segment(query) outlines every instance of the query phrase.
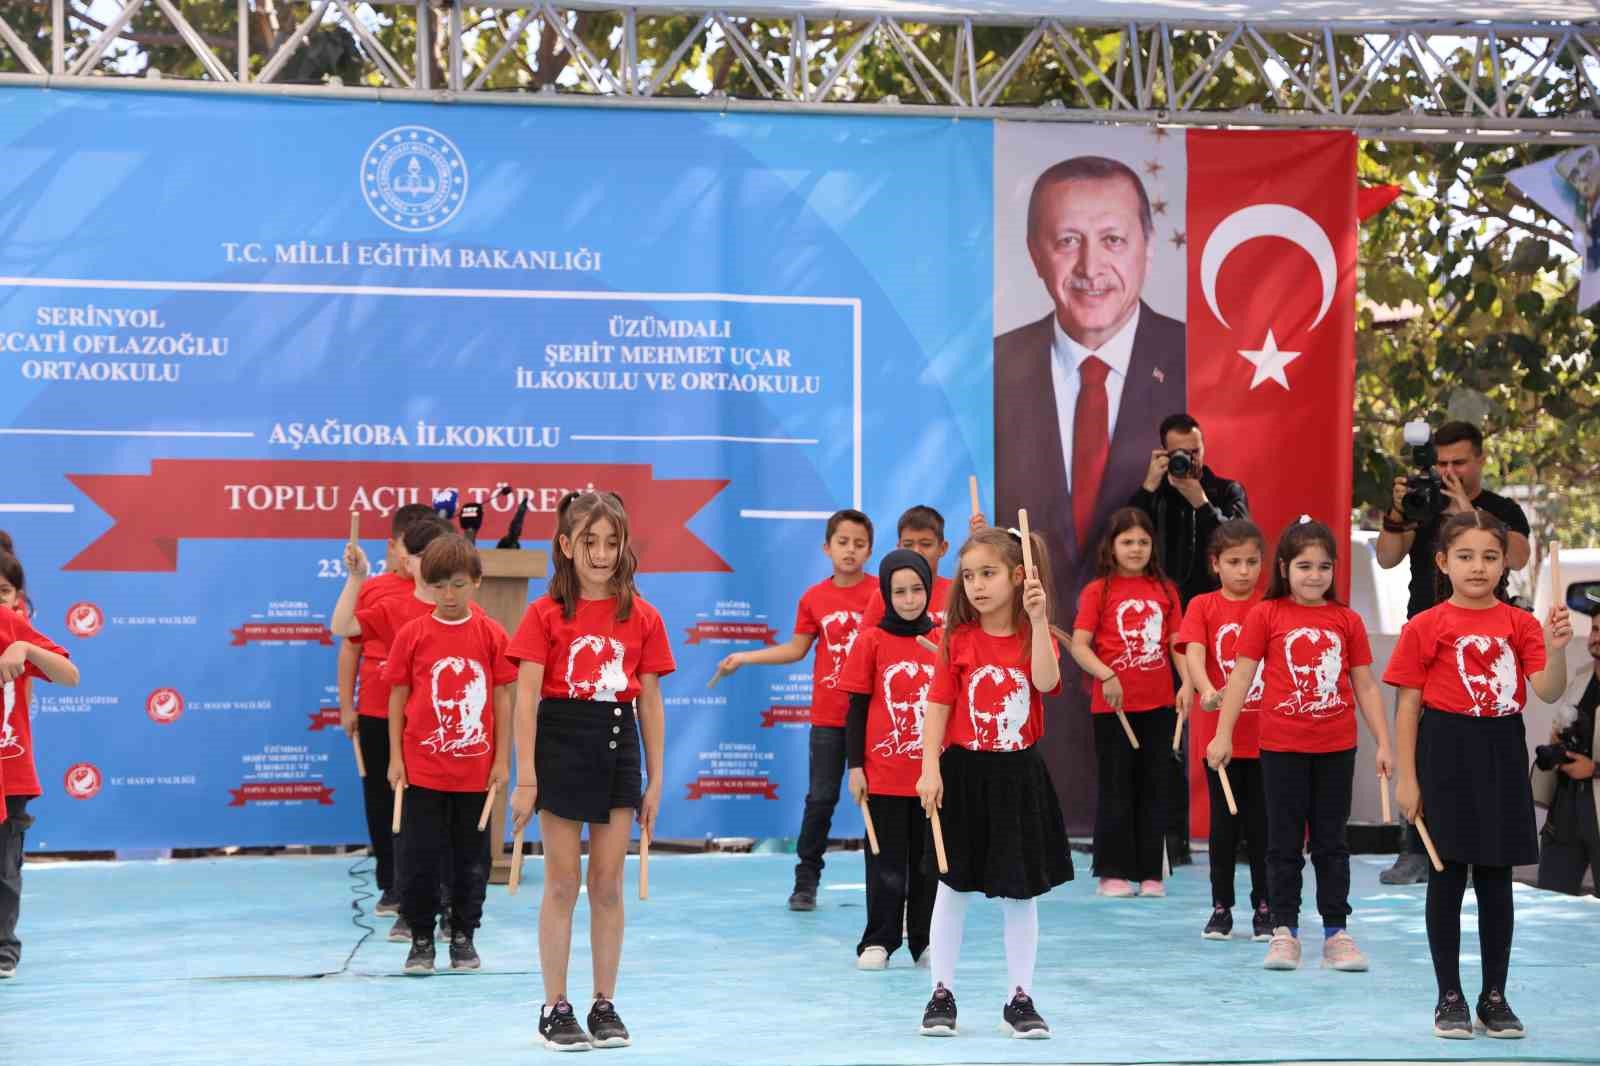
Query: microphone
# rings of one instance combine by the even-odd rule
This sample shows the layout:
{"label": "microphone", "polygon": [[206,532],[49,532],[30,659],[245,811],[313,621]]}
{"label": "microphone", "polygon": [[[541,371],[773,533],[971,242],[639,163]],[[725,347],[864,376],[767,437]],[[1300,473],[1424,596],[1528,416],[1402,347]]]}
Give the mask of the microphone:
{"label": "microphone", "polygon": [[461,505],[458,512],[458,521],[463,534],[470,540],[475,542],[483,523],[483,504],[470,502]]}
{"label": "microphone", "polygon": [[500,549],[520,550],[520,537],[529,504],[529,498],[524,496],[511,520],[507,533],[495,546]]}
{"label": "microphone", "polygon": [[435,512],[441,519],[448,521],[455,516],[459,499],[459,492],[454,489],[444,489],[433,492],[432,505]]}

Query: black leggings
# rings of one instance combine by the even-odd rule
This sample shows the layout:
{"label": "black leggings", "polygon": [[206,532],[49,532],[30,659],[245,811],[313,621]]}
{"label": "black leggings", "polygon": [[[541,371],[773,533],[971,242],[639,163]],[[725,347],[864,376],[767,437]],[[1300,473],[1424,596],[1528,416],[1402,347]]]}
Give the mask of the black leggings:
{"label": "black leggings", "polygon": [[[1478,921],[1483,980],[1482,992],[1505,991],[1514,927],[1512,868],[1508,866],[1470,866],[1478,907]],[[1469,870],[1468,864],[1446,861],[1444,872],[1432,871],[1429,877],[1426,900],[1426,928],[1440,995],[1453,991],[1462,993],[1459,965],[1461,932],[1461,911]]]}

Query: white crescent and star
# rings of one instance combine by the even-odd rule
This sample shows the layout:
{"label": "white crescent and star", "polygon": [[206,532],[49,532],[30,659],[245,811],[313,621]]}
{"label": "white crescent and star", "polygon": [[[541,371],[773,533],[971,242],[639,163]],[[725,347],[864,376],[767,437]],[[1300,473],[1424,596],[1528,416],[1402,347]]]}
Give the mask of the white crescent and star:
{"label": "white crescent and star", "polygon": [[[1310,328],[1316,328],[1332,305],[1338,274],[1337,259],[1331,242],[1322,227],[1303,211],[1285,204],[1264,203],[1247,206],[1229,215],[1211,232],[1202,251],[1200,269],[1202,292],[1215,318],[1225,327],[1231,328],[1217,301],[1216,287],[1217,277],[1228,255],[1236,248],[1252,239],[1270,236],[1282,238],[1296,244],[1311,256],[1317,268],[1321,287],[1320,305]],[[1254,389],[1270,380],[1288,389],[1289,385],[1284,369],[1302,353],[1280,350],[1270,328],[1260,349],[1239,350],[1239,354],[1255,367],[1250,389]]]}

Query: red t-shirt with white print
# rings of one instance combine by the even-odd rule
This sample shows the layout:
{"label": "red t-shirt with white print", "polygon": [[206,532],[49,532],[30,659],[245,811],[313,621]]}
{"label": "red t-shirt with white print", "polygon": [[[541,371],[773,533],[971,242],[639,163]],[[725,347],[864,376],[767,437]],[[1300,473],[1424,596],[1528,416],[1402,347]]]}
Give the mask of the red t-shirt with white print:
{"label": "red t-shirt with white print", "polygon": [[[924,647],[917,638],[895,635],[875,626],[862,630],[838,683],[845,693],[863,693],[871,695],[866,724],[866,776],[870,794],[914,797],[922,766],[922,737],[926,704],[934,675],[937,652]],[[937,645],[941,633],[935,628],[925,638]]]}
{"label": "red t-shirt with white print", "polygon": [[872,596],[878,589],[878,582],[865,579],[847,588],[837,586],[831,577],[806,590],[798,604],[795,633],[815,637],[811,713],[811,725],[843,728],[848,714],[848,694],[838,688],[838,682],[862,625],[864,614]]}
{"label": "red t-shirt with white print", "polygon": [[1357,742],[1354,695],[1349,675],[1353,668],[1372,664],[1373,658],[1365,627],[1358,613],[1331,601],[1311,608],[1285,598],[1259,603],[1248,613],[1235,655],[1264,662],[1264,685],[1260,715],[1260,748],[1273,752],[1326,753],[1353,749]]}
{"label": "red t-shirt with white print", "polygon": [[616,620],[616,599],[580,600],[572,619],[564,618],[561,603],[547,595],[530,604],[507,651],[513,663],[530,662],[545,666],[541,691],[544,698],[630,703],[640,695],[640,674],[668,675],[676,669],[662,617],[654,607],[636,593],[628,619]]}
{"label": "red t-shirt with white print", "polygon": [[1384,682],[1396,687],[1420,689],[1424,706],[1440,711],[1476,717],[1502,717],[1522,713],[1526,697],[1526,677],[1543,669],[1547,662],[1543,630],[1531,614],[1501,602],[1484,609],[1463,608],[1447,601],[1419,614],[1406,623],[1385,672]]}
{"label": "red t-shirt with white print", "polygon": [[356,708],[359,715],[387,719],[390,687],[383,679],[384,664],[388,651],[387,641],[399,627],[384,626],[381,638],[376,625],[369,627],[366,620],[374,619],[373,609],[378,603],[391,597],[409,599],[418,605],[421,611],[406,616],[405,622],[431,611],[431,605],[415,599],[415,583],[412,578],[390,571],[364,582],[358,593],[354,617],[361,623],[361,633],[351,639],[360,652],[357,677],[358,682]]}
{"label": "red t-shirt with white print", "polygon": [[[1206,673],[1212,686],[1220,692],[1224,690],[1235,663],[1237,646],[1246,617],[1261,598],[1257,592],[1245,600],[1232,600],[1217,591],[1196,596],[1188,605],[1177,638],[1180,649],[1199,642],[1205,649]],[[1259,713],[1264,689],[1264,664],[1259,662],[1233,733],[1233,758],[1254,759],[1259,757]],[[1215,736],[1220,710],[1208,712],[1196,702],[1191,721],[1195,746],[1202,748]]]}
{"label": "red t-shirt with white print", "polygon": [[[39,796],[42,792],[36,770],[29,707],[31,679],[49,680],[46,674],[30,661],[25,666],[21,676],[0,686],[0,763],[3,767],[6,794],[25,797]],[[66,650],[38,632],[22,614],[16,611],[0,608],[0,653],[17,641],[23,641],[55,654],[70,658]]]}
{"label": "red t-shirt with white print", "polygon": [[[1032,746],[1044,732],[1043,696],[1059,693],[1061,684],[1043,694],[1033,686],[1031,678],[1031,644],[1020,632],[1009,636],[994,636],[984,632],[979,623],[965,624],[947,636],[948,656],[939,656],[927,701],[951,707],[944,741],[947,747],[957,745],[976,751],[1018,751]],[[1052,650],[1059,659],[1059,648],[1052,638]]]}
{"label": "red t-shirt with white print", "polygon": [[[933,591],[929,603],[928,612],[937,627],[944,625],[953,583],[950,579],[935,574]],[[861,623],[863,630],[878,626],[886,614],[886,606],[882,596],[881,584],[875,584]]]}
{"label": "red t-shirt with white print", "polygon": [[[1175,585],[1150,578],[1113,576],[1094,580],[1080,594],[1074,629],[1092,633],[1091,647],[1098,658],[1114,671],[1123,688],[1123,711],[1133,713],[1174,706],[1175,698],[1170,651],[1180,623],[1180,598]],[[1115,713],[1104,697],[1102,681],[1092,679],[1091,711],[1096,714]]]}
{"label": "red t-shirt with white print", "polygon": [[384,675],[390,685],[410,685],[401,750],[409,784],[449,792],[484,792],[495,757],[494,689],[515,682],[517,671],[506,656],[507,636],[501,624],[481,612],[471,612],[460,622],[444,622],[431,613],[404,626],[390,644]]}

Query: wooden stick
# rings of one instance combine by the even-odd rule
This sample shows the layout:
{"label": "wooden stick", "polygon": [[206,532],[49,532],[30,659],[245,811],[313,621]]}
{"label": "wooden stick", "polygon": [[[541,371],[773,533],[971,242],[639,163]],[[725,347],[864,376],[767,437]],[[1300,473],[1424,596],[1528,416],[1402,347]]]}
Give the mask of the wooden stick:
{"label": "wooden stick", "polygon": [[1122,710],[1119,709],[1115,712],[1129,742],[1135,750],[1139,750],[1140,746],[1139,742],[1125,714]]}
{"label": "wooden stick", "polygon": [[1552,541],[1549,548],[1550,575],[1552,598],[1552,606],[1565,606],[1565,591],[1561,580],[1560,563],[1560,544]]}
{"label": "wooden stick", "polygon": [[1025,579],[1030,579],[1034,577],[1034,564],[1031,541],[1031,533],[1026,509],[1020,509],[1018,513],[1018,519],[1025,575]]}
{"label": "wooden stick", "polygon": [[1063,644],[1070,645],[1072,641],[1071,634],[1055,624],[1050,624],[1049,629],[1053,637],[1059,642]]}
{"label": "wooden stick", "polygon": [[401,785],[394,790],[394,798],[392,824],[392,834],[401,834],[403,798],[405,786]]}
{"label": "wooden stick", "polygon": [[639,849],[639,900],[644,901],[649,900],[649,858],[650,838],[648,833],[641,831]]}
{"label": "wooden stick", "polygon": [[359,777],[364,779],[367,775],[358,735],[352,735],[350,739],[352,743],[356,765],[358,770]]}
{"label": "wooden stick", "polygon": [[1389,788],[1389,781],[1387,775],[1379,775],[1379,780],[1381,803],[1381,818],[1384,825],[1392,822],[1392,812]]}
{"label": "wooden stick", "polygon": [[976,475],[969,475],[969,488],[971,503],[971,514],[977,515],[982,513],[978,479]]}
{"label": "wooden stick", "polygon": [[863,796],[859,802],[864,821],[869,846],[873,855],[881,854],[875,827],[870,812],[867,798]]}
{"label": "wooden stick", "polygon": [[1172,747],[1173,752],[1178,752],[1180,749],[1184,719],[1182,715],[1178,715],[1173,736]]}
{"label": "wooden stick", "polygon": [[937,807],[930,812],[931,827],[936,856],[937,868],[940,874],[947,874],[949,870],[940,818]]}
{"label": "wooden stick", "polygon": [[937,654],[939,650],[939,645],[927,639],[926,636],[920,635],[916,639],[919,645],[926,650],[933,652]]}
{"label": "wooden stick", "polygon": [[1226,802],[1230,815],[1237,817],[1238,809],[1227,771],[1226,766],[1221,766],[1217,771]]}
{"label": "wooden stick", "polygon": [[352,510],[350,513],[350,519],[349,544],[354,545],[359,544],[360,538],[360,529],[361,515],[359,511]]}
{"label": "wooden stick", "polygon": [[1439,856],[1430,835],[1427,830],[1422,817],[1415,818],[1414,824],[1423,843],[1433,867],[1436,872],[1444,872],[1444,865]]}
{"label": "wooden stick", "polygon": [[515,895],[520,882],[523,862],[523,845],[525,828],[519,828],[514,833],[512,844],[511,867],[509,876],[508,887],[509,894]]}
{"label": "wooden stick", "polygon": [[487,791],[485,800],[477,827],[480,833],[487,828],[493,809],[498,786],[498,782],[491,782]]}

